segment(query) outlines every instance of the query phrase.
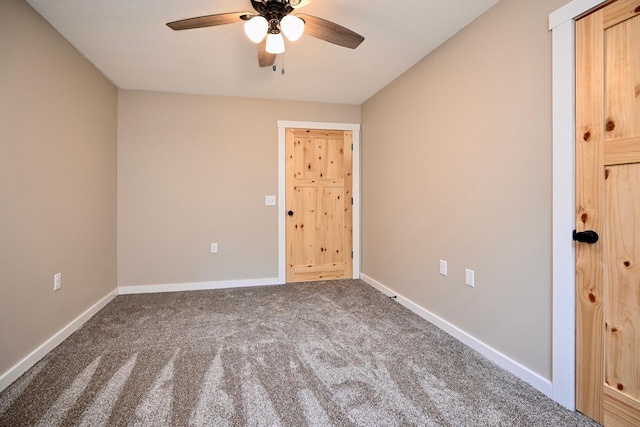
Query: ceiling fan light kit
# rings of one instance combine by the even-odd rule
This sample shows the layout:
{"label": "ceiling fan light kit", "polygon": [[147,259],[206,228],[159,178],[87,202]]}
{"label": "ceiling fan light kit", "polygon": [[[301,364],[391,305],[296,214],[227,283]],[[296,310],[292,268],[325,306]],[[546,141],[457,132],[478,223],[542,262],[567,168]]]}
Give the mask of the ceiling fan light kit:
{"label": "ceiling fan light kit", "polygon": [[244,27],[245,33],[250,40],[255,43],[260,43],[267,33],[269,28],[269,24],[266,19],[262,16],[255,16],[245,22]]}
{"label": "ceiling fan light kit", "polygon": [[286,15],[281,19],[280,24],[281,29],[283,34],[286,36],[289,41],[294,42],[298,40],[302,35],[304,31],[304,21],[296,16],[290,15]]}
{"label": "ceiling fan light kit", "polygon": [[285,50],[284,40],[282,34],[278,33],[271,33],[267,35],[266,46],[266,52],[273,54],[282,54]]}
{"label": "ceiling fan light kit", "polygon": [[283,53],[285,49],[283,34],[292,42],[296,41],[305,33],[313,37],[344,47],[354,49],[362,43],[364,37],[346,28],[327,20],[309,15],[289,15],[295,10],[308,4],[313,0],[250,0],[252,6],[257,13],[245,12],[237,12],[209,15],[170,22],[166,25],[174,30],[181,30],[199,28],[228,24],[240,21],[246,21],[244,25],[245,33],[250,40],[259,44],[258,55],[258,62],[260,67],[272,66],[275,62],[275,55]]}

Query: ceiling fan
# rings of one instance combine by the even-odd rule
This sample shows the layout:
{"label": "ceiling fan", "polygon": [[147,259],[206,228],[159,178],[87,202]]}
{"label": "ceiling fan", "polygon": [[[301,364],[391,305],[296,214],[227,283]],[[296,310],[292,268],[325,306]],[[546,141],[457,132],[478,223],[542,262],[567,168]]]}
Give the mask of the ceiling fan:
{"label": "ceiling fan", "polygon": [[364,37],[344,27],[330,21],[310,15],[297,13],[292,15],[295,10],[308,4],[313,0],[250,0],[253,8],[258,13],[250,12],[235,12],[202,16],[170,22],[165,25],[174,30],[183,30],[222,25],[245,21],[245,32],[252,41],[259,44],[258,55],[258,62],[260,67],[267,67],[275,64],[276,55],[285,51],[283,34],[291,41],[297,40],[303,33],[331,43],[353,49],[357,48],[363,41]]}

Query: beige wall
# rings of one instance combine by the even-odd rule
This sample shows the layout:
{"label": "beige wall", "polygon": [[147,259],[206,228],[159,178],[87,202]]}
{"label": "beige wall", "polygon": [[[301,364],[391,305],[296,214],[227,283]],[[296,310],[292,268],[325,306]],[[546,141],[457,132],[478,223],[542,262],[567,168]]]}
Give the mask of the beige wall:
{"label": "beige wall", "polygon": [[[278,274],[277,207],[265,207],[265,195],[277,195],[278,162],[277,155],[277,120],[360,123],[360,106],[340,105],[127,91],[121,90],[119,94],[118,175],[118,282],[120,286],[223,281],[228,280],[276,278]],[[219,243],[219,253],[210,254],[211,242]]]}
{"label": "beige wall", "polygon": [[[551,74],[551,35],[548,29],[548,14],[569,1],[565,0],[503,0],[363,105],[362,126],[363,272],[545,378],[551,379],[551,215],[552,211]],[[465,287],[465,267],[475,271],[476,288]],[[439,276],[439,259],[448,260],[449,276]]]}
{"label": "beige wall", "polygon": [[[116,287],[116,179],[117,89],[22,0],[1,0],[0,5],[0,337],[0,376],[57,332]],[[53,275],[62,271],[62,289],[53,293]]]}

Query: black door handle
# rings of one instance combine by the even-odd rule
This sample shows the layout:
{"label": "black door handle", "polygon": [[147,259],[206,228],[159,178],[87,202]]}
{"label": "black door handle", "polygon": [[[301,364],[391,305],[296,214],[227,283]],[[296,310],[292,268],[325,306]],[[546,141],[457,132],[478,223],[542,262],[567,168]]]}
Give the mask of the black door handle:
{"label": "black door handle", "polygon": [[575,241],[592,244],[596,243],[599,239],[598,233],[592,230],[588,230],[581,232],[577,232],[574,229],[573,234],[573,240]]}
{"label": "black door handle", "polygon": [[287,216],[293,216],[294,212],[290,210],[289,210],[287,214],[289,215]]}

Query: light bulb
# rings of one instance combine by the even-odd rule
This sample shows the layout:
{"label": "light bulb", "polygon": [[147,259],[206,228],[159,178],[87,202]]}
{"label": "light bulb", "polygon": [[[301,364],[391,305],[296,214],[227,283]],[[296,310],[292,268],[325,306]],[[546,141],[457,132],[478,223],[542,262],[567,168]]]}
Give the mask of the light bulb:
{"label": "light bulb", "polygon": [[266,52],[273,54],[279,54],[285,51],[284,39],[280,33],[275,34],[271,33],[267,35],[266,46]]}
{"label": "light bulb", "polygon": [[295,41],[299,39],[303,33],[304,29],[304,21],[296,16],[288,15],[283,17],[280,23],[281,28],[284,35],[291,41]]}
{"label": "light bulb", "polygon": [[269,25],[266,19],[262,16],[255,16],[244,24],[244,29],[246,34],[249,39],[255,43],[260,43],[264,38],[267,33],[268,27]]}

